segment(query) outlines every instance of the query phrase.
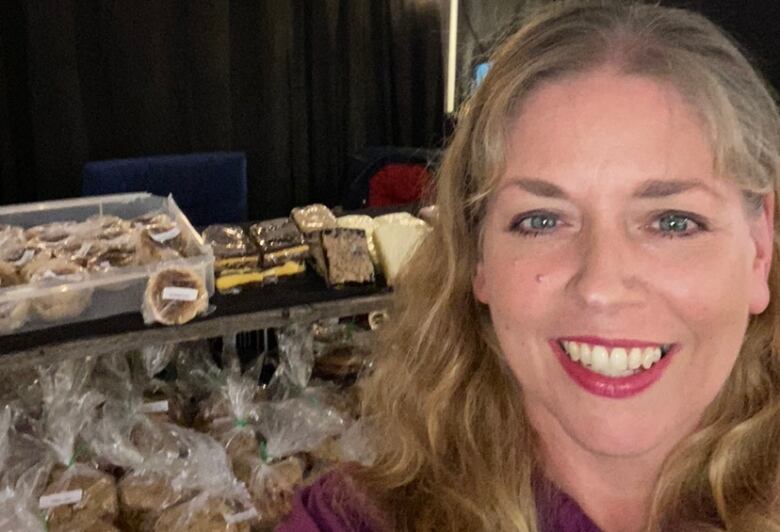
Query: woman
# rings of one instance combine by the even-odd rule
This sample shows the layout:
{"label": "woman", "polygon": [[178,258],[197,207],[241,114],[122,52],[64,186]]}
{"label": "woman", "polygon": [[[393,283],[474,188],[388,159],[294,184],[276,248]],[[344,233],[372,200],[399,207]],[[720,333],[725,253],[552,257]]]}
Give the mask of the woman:
{"label": "woman", "polygon": [[443,162],[437,187],[439,222],[400,283],[394,325],[384,339],[382,355],[366,390],[366,407],[377,433],[378,460],[372,467],[351,469],[324,479],[301,493],[284,530],[516,530],[521,531],[780,530],[778,459],[780,455],[780,362],[777,299],[780,279],[773,265],[775,194],[780,178],[780,117],[767,87],[734,45],[705,18],[682,10],[622,2],[557,2],[537,13],[493,55],[491,72],[465,109]]}

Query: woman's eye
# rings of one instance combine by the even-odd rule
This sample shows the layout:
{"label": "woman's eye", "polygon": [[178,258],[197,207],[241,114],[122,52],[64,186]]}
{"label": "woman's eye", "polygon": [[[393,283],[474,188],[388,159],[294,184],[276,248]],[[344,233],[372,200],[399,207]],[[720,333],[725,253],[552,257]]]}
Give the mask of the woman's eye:
{"label": "woman's eye", "polygon": [[690,236],[706,228],[702,222],[695,219],[690,215],[681,213],[665,213],[660,216],[651,224],[651,228],[663,236],[671,237]]}
{"label": "woman's eye", "polygon": [[510,229],[512,231],[518,232],[523,235],[538,236],[553,231],[559,223],[558,217],[550,213],[535,213],[521,216],[515,219],[512,223]]}

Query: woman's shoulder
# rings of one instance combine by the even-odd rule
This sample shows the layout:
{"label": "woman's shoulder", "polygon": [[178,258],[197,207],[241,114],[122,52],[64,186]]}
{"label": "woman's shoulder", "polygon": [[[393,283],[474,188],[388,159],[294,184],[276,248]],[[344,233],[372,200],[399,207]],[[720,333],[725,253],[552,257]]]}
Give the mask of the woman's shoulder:
{"label": "woman's shoulder", "polygon": [[377,532],[384,529],[379,523],[377,511],[366,495],[357,489],[349,474],[344,470],[336,470],[325,474],[312,483],[298,490],[293,498],[292,511],[282,523],[277,527],[276,532]]}

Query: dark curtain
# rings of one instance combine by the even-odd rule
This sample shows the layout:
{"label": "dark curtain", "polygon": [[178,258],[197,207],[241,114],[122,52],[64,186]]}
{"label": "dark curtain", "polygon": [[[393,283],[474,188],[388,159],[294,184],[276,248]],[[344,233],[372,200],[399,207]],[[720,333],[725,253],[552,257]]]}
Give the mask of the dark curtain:
{"label": "dark curtain", "polygon": [[16,0],[3,4],[0,25],[0,204],[77,196],[80,192],[80,172],[85,161],[159,154],[223,150],[244,150],[248,157],[250,217],[263,218],[286,214],[294,206],[316,201],[336,205],[346,184],[348,155],[370,145],[436,146],[442,133],[442,71],[440,22],[436,3],[417,0],[360,0],[142,1]]}

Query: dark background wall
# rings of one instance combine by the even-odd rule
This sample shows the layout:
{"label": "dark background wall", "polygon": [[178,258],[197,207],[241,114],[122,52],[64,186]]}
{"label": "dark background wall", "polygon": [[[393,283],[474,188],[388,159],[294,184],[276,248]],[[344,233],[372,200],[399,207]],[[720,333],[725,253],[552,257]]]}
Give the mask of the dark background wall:
{"label": "dark background wall", "polygon": [[[778,91],[780,88],[780,0],[660,0],[660,4],[697,10],[716,22],[738,40],[751,58]],[[512,23],[526,8],[556,0],[461,0],[460,6],[459,37],[460,46],[458,91],[462,96],[470,91],[471,70]]]}
{"label": "dark background wall", "polygon": [[0,5],[0,204],[76,196],[80,194],[80,172],[85,161],[169,153],[221,150],[244,150],[248,157],[250,217],[265,218],[288,213],[291,207],[313,201],[338,204],[344,184],[349,154],[371,145],[434,146],[442,135],[441,29],[436,0],[161,0],[157,1],[9,0]]}
{"label": "dark background wall", "polygon": [[[243,150],[248,156],[250,217],[263,218],[286,214],[292,206],[318,201],[331,205],[338,204],[348,179],[348,156],[367,146],[386,145],[433,147],[441,144],[443,129],[442,7],[447,0],[163,0],[151,2],[59,0],[8,0],[0,5],[0,205],[79,195],[83,162],[101,159],[214,150]],[[780,88],[780,29],[780,0],[661,0],[666,4],[697,8],[736,36],[775,86]],[[496,34],[527,4],[546,0],[461,0],[460,41],[460,89],[467,91],[472,62],[494,43]]]}

